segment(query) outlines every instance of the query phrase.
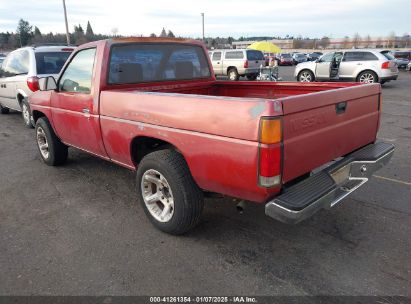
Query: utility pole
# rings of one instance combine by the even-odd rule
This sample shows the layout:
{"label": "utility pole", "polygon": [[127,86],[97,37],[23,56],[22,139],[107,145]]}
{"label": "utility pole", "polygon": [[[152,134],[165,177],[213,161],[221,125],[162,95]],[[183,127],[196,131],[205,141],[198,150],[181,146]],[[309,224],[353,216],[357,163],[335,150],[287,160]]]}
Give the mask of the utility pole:
{"label": "utility pole", "polygon": [[204,27],[204,13],[201,13],[202,19],[202,38],[203,42],[205,42]]}
{"label": "utility pole", "polygon": [[65,0],[63,0],[63,4],[64,12],[65,21],[66,33],[67,45],[70,45],[70,35],[68,27],[67,14],[65,2]]}

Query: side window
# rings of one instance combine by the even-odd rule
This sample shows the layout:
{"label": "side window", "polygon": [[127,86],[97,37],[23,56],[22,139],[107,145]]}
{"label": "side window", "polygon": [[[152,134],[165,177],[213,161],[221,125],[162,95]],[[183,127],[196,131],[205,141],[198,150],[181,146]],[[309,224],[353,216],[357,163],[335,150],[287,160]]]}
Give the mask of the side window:
{"label": "side window", "polygon": [[78,52],[71,61],[59,81],[59,91],[65,92],[69,92],[90,93],[91,89],[92,78],[96,49],[94,48],[83,50]]}
{"label": "side window", "polygon": [[227,51],[225,54],[225,59],[243,59],[244,57],[244,55],[242,51]]}
{"label": "side window", "polygon": [[334,56],[334,53],[328,53],[324,55],[323,55],[319,61],[320,62],[331,62]]}
{"label": "side window", "polygon": [[378,60],[378,59],[373,53],[369,52],[363,52],[363,59],[361,60],[368,61]]}
{"label": "side window", "polygon": [[364,57],[362,52],[346,52],[344,57],[344,61],[348,62],[353,61],[362,61]]}
{"label": "side window", "polygon": [[29,69],[29,55],[28,51],[24,50],[20,51],[18,51],[10,54],[6,59],[3,65],[3,69],[4,71],[5,77],[19,75],[23,75],[28,73]]}
{"label": "side window", "polygon": [[215,52],[212,57],[212,61],[216,61],[221,60],[221,52]]}

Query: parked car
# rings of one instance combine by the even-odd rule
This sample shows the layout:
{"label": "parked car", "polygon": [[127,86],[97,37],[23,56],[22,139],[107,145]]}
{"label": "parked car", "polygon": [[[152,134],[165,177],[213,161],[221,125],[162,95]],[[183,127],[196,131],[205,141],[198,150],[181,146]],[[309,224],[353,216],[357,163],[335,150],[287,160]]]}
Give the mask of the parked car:
{"label": "parked car", "polygon": [[293,223],[303,220],[323,208],[332,207],[371,178],[374,172],[388,162],[393,153],[393,145],[376,141],[381,109],[381,88],[379,84],[362,85],[350,83],[324,84],[216,81],[204,44],[195,40],[160,38],[116,38],[86,43],[74,52],[57,80],[50,76],[39,81],[41,91],[31,94],[30,101],[33,117],[36,123],[35,138],[41,159],[48,165],[62,165],[67,159],[69,145],[136,171],[137,195],[143,209],[154,226],[167,233],[180,234],[189,230],[198,222],[203,208],[203,192],[216,193],[264,204],[266,215],[284,222]]}
{"label": "parked car", "polygon": [[2,114],[7,114],[10,109],[22,112],[24,123],[29,128],[33,127],[32,123],[32,119],[30,115],[30,106],[27,98],[34,92],[38,90],[38,78],[51,75],[57,77],[62,67],[73,50],[73,47],[59,46],[39,46],[35,47],[26,47],[18,49],[8,54],[3,63],[0,72],[0,110]]}
{"label": "parked car", "polygon": [[395,51],[393,52],[393,56],[398,59],[408,59],[406,60],[411,61],[411,50],[407,51]]}
{"label": "parked car", "polygon": [[265,59],[263,54],[261,51],[248,49],[229,49],[225,50],[223,49],[219,50],[218,49],[209,51],[210,56],[215,75],[220,76],[228,76],[230,80],[238,80],[240,76],[245,76],[250,80],[255,80],[259,73],[259,69],[261,65],[265,67]]}
{"label": "parked car", "polygon": [[0,53],[0,68],[2,64],[6,56],[6,55]]}
{"label": "parked car", "polygon": [[267,53],[265,52],[263,53],[265,61],[265,65],[268,66],[270,62],[270,61],[275,60],[276,60],[276,54],[274,53]]}
{"label": "parked car", "polygon": [[406,70],[411,71],[411,61],[407,66]]}
{"label": "parked car", "polygon": [[395,61],[398,67],[398,68],[403,69],[405,69],[410,62],[411,61],[405,58],[395,58]]}
{"label": "parked car", "polygon": [[306,61],[314,61],[321,57],[324,54],[320,52],[311,52],[313,53],[309,53],[307,57],[308,60]]}
{"label": "parked car", "polygon": [[305,62],[307,61],[307,57],[306,54],[300,53],[295,53],[295,55],[294,53],[292,57],[293,61],[293,64],[296,65],[300,63]]}
{"label": "parked car", "polygon": [[354,81],[368,83],[376,83],[374,82],[384,83],[398,78],[398,68],[394,58],[389,51],[369,50],[351,50],[347,51],[342,51],[327,53],[314,62],[308,62],[300,64],[296,67],[294,75],[299,82],[326,81],[335,80],[342,81]]}
{"label": "parked car", "polygon": [[281,53],[277,55],[278,66],[279,65],[293,65],[293,59],[291,54],[287,53]]}

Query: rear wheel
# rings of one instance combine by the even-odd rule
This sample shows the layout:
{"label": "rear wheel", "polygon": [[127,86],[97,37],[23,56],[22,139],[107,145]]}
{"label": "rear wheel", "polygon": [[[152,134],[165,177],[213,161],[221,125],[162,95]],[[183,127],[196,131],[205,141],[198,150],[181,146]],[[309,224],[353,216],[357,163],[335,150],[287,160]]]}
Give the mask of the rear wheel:
{"label": "rear wheel", "polygon": [[22,118],[23,116],[24,123],[27,128],[32,128],[34,127],[33,123],[33,119],[31,113],[29,104],[26,98],[24,98],[21,104],[22,114]]}
{"label": "rear wheel", "polygon": [[196,184],[182,155],[173,150],[161,150],[150,153],[143,158],[138,167],[136,179],[137,181],[138,198],[147,216],[155,227],[164,232],[177,235],[185,233],[196,225],[199,219],[203,209],[203,196],[201,191]]}
{"label": "rear wheel", "polygon": [[228,71],[227,76],[228,74],[229,79],[233,81],[237,81],[239,79],[239,75],[237,69],[235,68],[230,68]]}
{"label": "rear wheel", "polygon": [[3,114],[8,114],[9,112],[9,108],[5,107],[4,108],[1,104],[0,107],[0,113]]}
{"label": "rear wheel", "polygon": [[314,75],[311,71],[307,70],[302,70],[298,75],[297,80],[301,82],[313,82],[314,80]]}
{"label": "rear wheel", "polygon": [[364,71],[360,73],[357,78],[357,82],[364,83],[374,83],[378,82],[378,77],[374,72],[370,71]]}
{"label": "rear wheel", "polygon": [[55,133],[49,122],[46,117],[42,117],[37,120],[35,128],[37,145],[43,162],[50,166],[57,166],[63,164],[67,160],[68,152],[68,147],[62,143]]}

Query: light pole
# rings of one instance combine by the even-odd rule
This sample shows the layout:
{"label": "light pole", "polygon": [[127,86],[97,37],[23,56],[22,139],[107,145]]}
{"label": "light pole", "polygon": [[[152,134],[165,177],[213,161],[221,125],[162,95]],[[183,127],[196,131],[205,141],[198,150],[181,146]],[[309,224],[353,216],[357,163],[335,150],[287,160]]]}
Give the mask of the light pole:
{"label": "light pole", "polygon": [[67,45],[70,45],[70,36],[68,27],[67,14],[65,2],[65,0],[63,0],[63,5],[65,21],[66,33]]}
{"label": "light pole", "polygon": [[205,42],[204,29],[204,13],[201,13],[202,19],[202,38],[203,42]]}

